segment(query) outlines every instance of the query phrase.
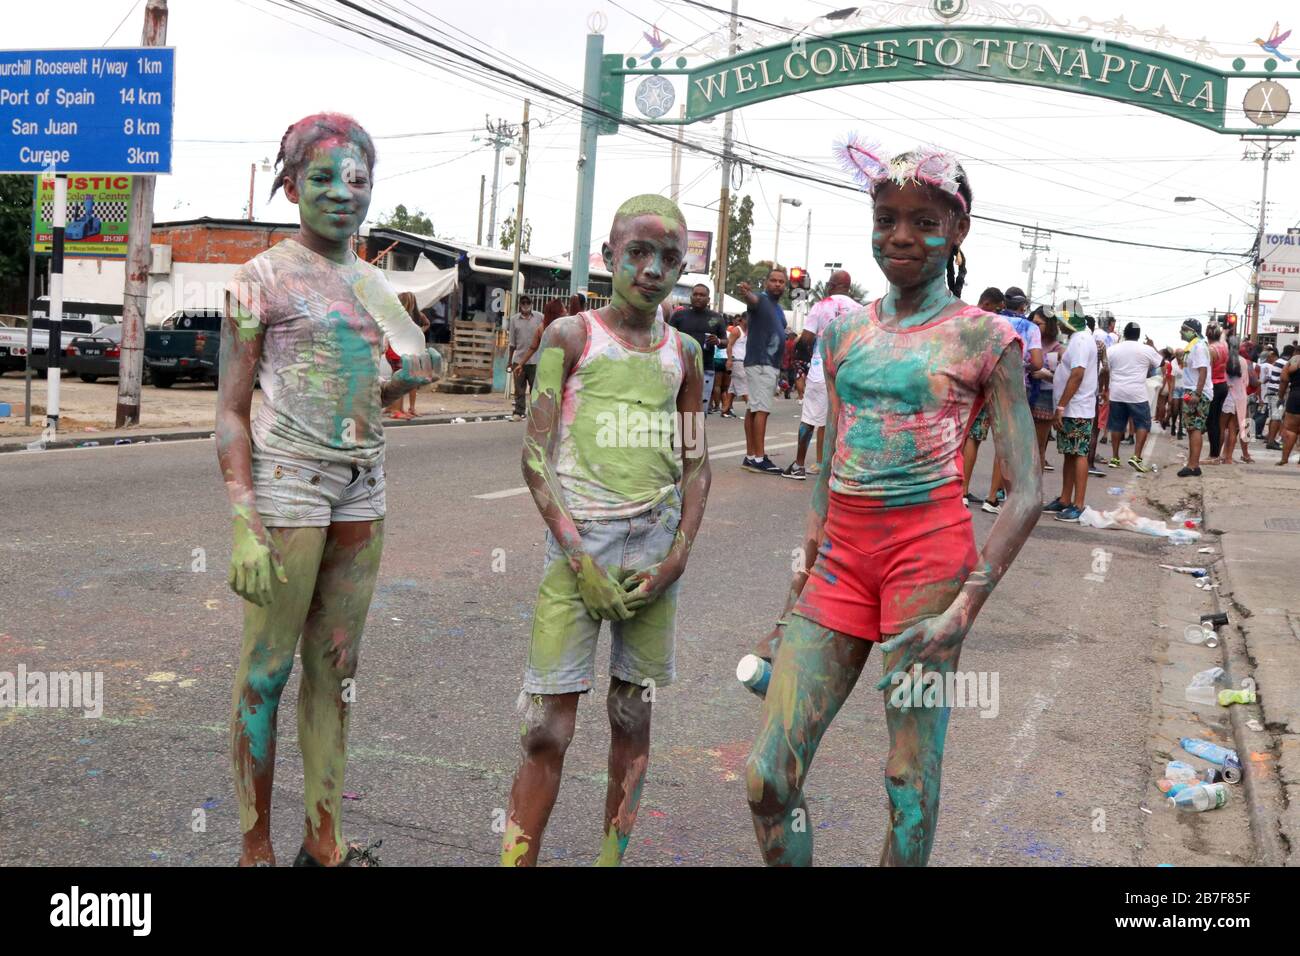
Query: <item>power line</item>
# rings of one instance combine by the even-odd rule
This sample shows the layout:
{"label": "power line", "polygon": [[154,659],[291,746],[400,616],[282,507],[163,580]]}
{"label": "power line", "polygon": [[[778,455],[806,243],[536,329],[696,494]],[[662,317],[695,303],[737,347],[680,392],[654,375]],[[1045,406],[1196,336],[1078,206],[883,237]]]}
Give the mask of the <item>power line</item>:
{"label": "power line", "polygon": [[[476,65],[486,72],[499,75],[549,98],[557,99],[577,108],[585,108],[582,101],[476,56],[373,11],[367,10],[351,0],[333,0],[364,17],[382,23]],[[1040,226],[1042,232],[1089,240],[1138,247],[1212,255],[1237,255],[1245,258],[1246,253],[1167,245],[1089,235],[1068,230]],[[751,159],[742,159],[746,164],[759,169],[854,193],[861,192],[856,185],[812,175],[797,170],[781,168]],[[644,124],[609,112],[597,106],[585,106],[591,113],[627,126],[630,130],[668,142],[676,142],[676,137]],[[722,159],[722,152],[684,139],[681,145],[694,151]],[[975,214],[971,218],[1018,227],[1029,227],[1026,223]],[[359,33],[358,27],[327,15],[329,21]],[[287,1],[313,14],[322,13],[295,0]],[[741,144],[754,151],[760,149],[752,144]],[[683,0],[703,7],[693,0]]]}

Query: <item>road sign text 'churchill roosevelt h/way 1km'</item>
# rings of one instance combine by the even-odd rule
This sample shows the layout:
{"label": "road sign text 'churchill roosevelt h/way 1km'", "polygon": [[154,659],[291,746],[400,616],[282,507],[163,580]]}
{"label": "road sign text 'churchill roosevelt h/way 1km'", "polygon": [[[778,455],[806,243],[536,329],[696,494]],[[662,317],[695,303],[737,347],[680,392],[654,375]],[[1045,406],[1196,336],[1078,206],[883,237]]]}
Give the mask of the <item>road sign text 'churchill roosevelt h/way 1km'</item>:
{"label": "road sign text 'churchill roosevelt h/way 1km'", "polygon": [[169,173],[171,169],[174,86],[174,49],[165,47],[0,51],[0,173],[81,172],[132,174]]}

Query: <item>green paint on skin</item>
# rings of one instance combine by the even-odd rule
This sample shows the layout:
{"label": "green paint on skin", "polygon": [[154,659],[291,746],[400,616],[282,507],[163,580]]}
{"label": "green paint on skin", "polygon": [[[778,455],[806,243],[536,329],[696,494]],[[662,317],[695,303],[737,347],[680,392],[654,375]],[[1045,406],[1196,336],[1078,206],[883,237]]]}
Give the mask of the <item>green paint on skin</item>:
{"label": "green paint on skin", "polygon": [[294,653],[315,589],[316,573],[325,545],[325,528],[293,528],[274,532],[289,583],[272,583],[274,600],[264,608],[245,603],[243,639],[240,661],[234,685],[231,728],[232,752],[242,831],[247,832],[260,821],[255,792],[255,779],[272,774],[276,739],[276,720],[281,693],[292,669]]}
{"label": "green paint on skin", "polygon": [[365,153],[358,145],[333,137],[315,143],[297,183],[299,212],[302,226],[326,241],[341,244],[338,261],[345,261],[350,254],[346,242],[364,220],[371,201],[370,175]]}
{"label": "green paint on skin", "polygon": [[[899,289],[891,284],[881,303],[880,314],[882,319],[895,319],[898,327],[904,329],[925,325],[937,318],[944,310],[957,301],[948,286],[945,271],[948,256],[946,250],[930,253],[926,255],[925,279],[916,302],[915,312],[898,320],[901,293]],[[873,246],[873,254],[883,267],[883,253],[879,246]]]}
{"label": "green paint on skin", "polygon": [[324,563],[335,571],[327,576],[323,573],[317,584],[318,601],[304,631],[301,657],[303,668],[298,714],[298,731],[304,766],[304,792],[309,833],[320,836],[323,825],[331,825],[333,847],[342,850],[342,797],[347,759],[347,740],[351,706],[344,698],[342,680],[355,677],[360,642],[379,569],[384,540],[383,521],[372,522],[368,538],[354,544],[329,546]]}
{"label": "green paint on skin", "polygon": [[633,760],[627,771],[627,779],[623,782],[624,796],[617,812],[608,827],[595,865],[599,867],[620,866],[629,843],[643,791],[648,763],[648,756],[642,756]]}
{"label": "green paint on skin", "polygon": [[500,864],[506,867],[515,867],[520,865],[523,858],[528,852],[530,848],[530,839],[514,819],[507,819],[507,827],[503,838]]}

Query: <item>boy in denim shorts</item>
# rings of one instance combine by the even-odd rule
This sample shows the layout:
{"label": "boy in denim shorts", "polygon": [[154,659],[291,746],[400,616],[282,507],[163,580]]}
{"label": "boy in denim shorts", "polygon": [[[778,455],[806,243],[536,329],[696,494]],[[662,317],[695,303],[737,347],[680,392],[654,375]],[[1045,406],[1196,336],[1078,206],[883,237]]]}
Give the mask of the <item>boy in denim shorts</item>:
{"label": "boy in denim shorts", "polygon": [[631,834],[648,765],[651,709],[656,690],[674,679],[674,637],[677,585],[703,514],[710,478],[702,424],[702,355],[699,343],[662,321],[656,312],[682,272],[686,242],[684,218],[675,203],[654,194],[627,200],[617,212],[602,254],[614,277],[611,305],[556,320],[544,333],[523,455],[523,472],[547,528],[545,567],[537,601],[522,695],[521,763],[511,791],[501,858],[503,865],[534,865],[559,788],[564,755],[573,734],[578,698],[594,684],[596,647],[602,620],[611,621],[612,646],[607,708],[612,730],[600,865],[619,865]]}

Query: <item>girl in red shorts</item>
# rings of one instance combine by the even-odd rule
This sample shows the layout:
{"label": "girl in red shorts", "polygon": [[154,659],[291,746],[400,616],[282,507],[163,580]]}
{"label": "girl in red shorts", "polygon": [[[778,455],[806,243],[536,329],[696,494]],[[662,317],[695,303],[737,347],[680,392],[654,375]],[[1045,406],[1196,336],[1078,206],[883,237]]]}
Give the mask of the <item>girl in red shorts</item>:
{"label": "girl in red shorts", "polygon": [[[801,790],[819,741],[858,680],[873,643],[882,642],[885,709],[891,744],[885,777],[891,818],[881,864],[924,865],[930,854],[938,812],[941,762],[950,703],[944,695],[897,693],[907,681],[949,687],[964,638],[984,602],[1019,550],[1040,514],[1041,476],[1033,423],[1026,402],[1020,345],[1009,322],[959,300],[967,268],[959,248],[969,231],[972,194],[965,173],[951,154],[921,149],[889,159],[873,146],[852,139],[837,150],[874,200],[872,250],[890,286],[883,298],[836,321],[821,340],[829,401],[826,450],[809,514],[802,571],[795,575],[785,615],[756,652],[773,663],[760,730],[747,765],[747,792],[761,851],[769,864],[811,864],[813,831]],[[973,418],[986,403],[992,413],[994,437],[1013,489],[979,553],[961,497],[963,443]]]}

